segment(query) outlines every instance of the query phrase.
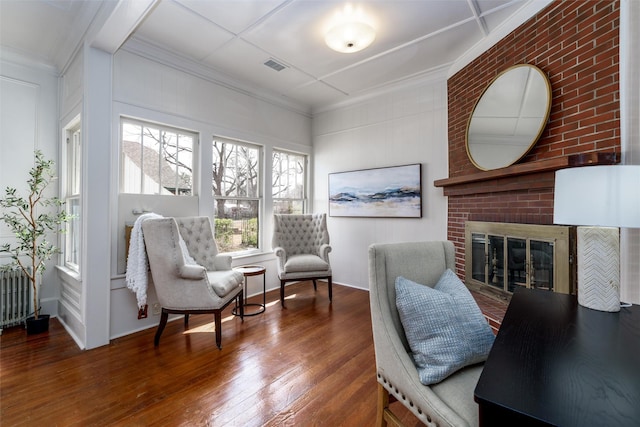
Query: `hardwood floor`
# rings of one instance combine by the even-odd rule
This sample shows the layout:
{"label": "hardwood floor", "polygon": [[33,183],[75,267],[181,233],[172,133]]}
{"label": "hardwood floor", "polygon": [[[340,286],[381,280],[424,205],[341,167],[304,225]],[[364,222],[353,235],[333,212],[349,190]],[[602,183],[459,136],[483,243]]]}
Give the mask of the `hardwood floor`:
{"label": "hardwood floor", "polygon": [[[287,310],[280,309],[278,290],[267,293],[267,309],[264,314],[246,318],[243,323],[227,309],[223,315],[222,350],[216,348],[212,316],[190,316],[190,330],[184,331],[182,320],[169,322],[156,349],[153,345],[154,328],[114,340],[109,345],[82,352],[54,318],[48,333],[28,337],[21,328],[6,329],[0,337],[0,426],[91,426],[114,425],[139,426],[373,426],[375,421],[376,390],[375,365],[368,292],[334,284],[333,304],[329,304],[326,284],[320,281],[316,293],[309,281],[287,286]],[[409,426],[422,425],[396,401],[393,405]]]}

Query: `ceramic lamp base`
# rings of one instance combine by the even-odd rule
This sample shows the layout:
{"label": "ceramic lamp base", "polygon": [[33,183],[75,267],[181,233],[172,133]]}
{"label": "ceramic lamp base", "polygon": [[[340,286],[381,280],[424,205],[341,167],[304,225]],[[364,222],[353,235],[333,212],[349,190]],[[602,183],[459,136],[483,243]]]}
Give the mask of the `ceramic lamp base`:
{"label": "ceramic lamp base", "polygon": [[577,259],[578,299],[579,305],[600,311],[613,312],[620,312],[620,273],[619,269],[620,261],[619,228],[611,227],[577,227]]}

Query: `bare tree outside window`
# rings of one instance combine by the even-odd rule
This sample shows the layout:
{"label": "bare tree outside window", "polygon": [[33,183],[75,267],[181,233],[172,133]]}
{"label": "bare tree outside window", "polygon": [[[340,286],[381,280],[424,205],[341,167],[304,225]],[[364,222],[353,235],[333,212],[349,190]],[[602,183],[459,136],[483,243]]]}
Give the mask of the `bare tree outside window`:
{"label": "bare tree outside window", "polygon": [[259,218],[260,196],[259,192],[260,156],[260,151],[259,147],[234,141],[217,138],[213,140],[212,185],[212,191],[215,202],[215,211],[216,241],[221,251],[226,252],[233,252],[256,249],[259,247]]}
{"label": "bare tree outside window", "polygon": [[142,194],[193,195],[193,147],[196,140],[196,135],[188,132],[162,126],[125,119],[122,123],[122,152],[123,156],[122,167],[122,192],[127,193]]}
{"label": "bare tree outside window", "polygon": [[273,154],[272,185],[272,190],[274,213],[287,214],[299,214],[304,213],[306,203],[306,166],[307,156],[283,151],[274,150]]}

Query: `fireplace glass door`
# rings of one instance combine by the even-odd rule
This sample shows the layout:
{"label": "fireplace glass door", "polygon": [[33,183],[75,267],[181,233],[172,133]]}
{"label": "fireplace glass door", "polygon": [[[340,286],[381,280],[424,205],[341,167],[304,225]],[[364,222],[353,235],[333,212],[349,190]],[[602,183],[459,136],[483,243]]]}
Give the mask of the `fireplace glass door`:
{"label": "fireplace glass door", "polygon": [[534,288],[565,293],[571,293],[573,283],[569,240],[570,232],[569,227],[494,223],[482,223],[468,221],[467,225],[465,258],[467,282],[510,294],[518,287]]}

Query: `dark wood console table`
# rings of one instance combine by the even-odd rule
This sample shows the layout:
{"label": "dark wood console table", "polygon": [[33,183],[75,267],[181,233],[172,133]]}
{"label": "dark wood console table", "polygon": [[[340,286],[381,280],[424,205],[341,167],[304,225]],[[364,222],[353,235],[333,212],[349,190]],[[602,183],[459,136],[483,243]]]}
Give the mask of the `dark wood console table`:
{"label": "dark wood console table", "polygon": [[634,305],[615,313],[602,312],[579,306],[575,296],[524,288],[515,291],[496,339],[474,393],[475,401],[479,404],[480,426],[507,425],[522,426],[545,425],[570,426],[640,426],[640,306]]}

